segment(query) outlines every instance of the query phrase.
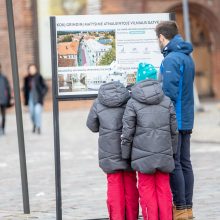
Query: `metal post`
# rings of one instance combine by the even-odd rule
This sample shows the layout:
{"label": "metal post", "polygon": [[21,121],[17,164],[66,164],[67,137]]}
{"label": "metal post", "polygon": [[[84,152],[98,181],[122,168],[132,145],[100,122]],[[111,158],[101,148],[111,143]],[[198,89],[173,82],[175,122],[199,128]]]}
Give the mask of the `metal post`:
{"label": "metal post", "polygon": [[7,15],[8,25],[8,29],[10,46],[11,62],[13,78],[13,82],[15,101],[16,118],[17,130],[18,141],[19,149],[20,167],[22,188],[23,202],[24,214],[30,214],[28,186],[27,172],[26,163],[25,146],[24,141],[23,124],[21,107],[20,92],[19,83],[18,68],[17,59],[16,46],[16,42],[14,24],[13,11],[12,0],[6,0]]}
{"label": "metal post", "polygon": [[51,55],[52,63],[52,81],[53,101],[53,113],[54,133],[54,146],[55,166],[55,180],[56,200],[56,220],[62,220],[62,201],[61,182],[61,174],[60,153],[60,145],[59,124],[59,109],[57,95],[58,84],[56,76],[57,76],[57,63],[56,42],[56,24],[55,17],[52,17],[50,21],[51,39]]}
{"label": "metal post", "polygon": [[190,26],[189,15],[188,0],[183,0],[183,12],[184,24],[185,36],[187,41],[190,42],[191,42],[191,37]]}
{"label": "metal post", "polygon": [[[185,35],[186,41],[191,42],[191,35],[190,26],[189,13],[188,0],[182,0],[183,7],[183,11],[184,25]],[[204,111],[204,110],[200,103],[197,90],[194,84],[194,95],[195,107],[196,111]]]}

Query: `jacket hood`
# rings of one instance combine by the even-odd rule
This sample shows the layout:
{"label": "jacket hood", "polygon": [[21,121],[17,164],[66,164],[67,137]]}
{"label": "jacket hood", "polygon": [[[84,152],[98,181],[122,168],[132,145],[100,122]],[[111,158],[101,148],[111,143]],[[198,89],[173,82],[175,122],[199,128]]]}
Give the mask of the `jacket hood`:
{"label": "jacket hood", "polygon": [[164,56],[164,57],[168,55],[171,52],[178,52],[183,53],[189,55],[193,50],[192,44],[183,40],[184,39],[180,36],[182,35],[176,35],[163,49],[162,53]]}
{"label": "jacket hood", "polygon": [[121,83],[117,81],[115,81],[101,85],[98,94],[98,99],[100,102],[102,104],[109,107],[117,107],[121,106],[127,102],[130,97],[129,92],[122,83]]}
{"label": "jacket hood", "polygon": [[162,90],[162,88],[159,81],[153,80],[145,80],[138,83],[132,87],[131,92],[131,97],[138,101],[142,103],[145,103],[150,105],[154,105],[159,104],[162,100],[164,96],[164,94]]}

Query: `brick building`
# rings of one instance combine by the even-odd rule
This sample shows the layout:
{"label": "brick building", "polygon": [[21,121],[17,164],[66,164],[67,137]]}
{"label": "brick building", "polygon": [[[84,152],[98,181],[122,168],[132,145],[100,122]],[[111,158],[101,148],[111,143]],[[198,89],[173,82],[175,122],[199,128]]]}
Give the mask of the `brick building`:
{"label": "brick building", "polygon": [[[19,70],[20,78],[22,78],[26,72],[28,64],[33,63],[38,63],[38,53],[37,30],[36,26],[37,16],[35,8],[36,8],[36,1],[24,0],[17,1],[13,1],[14,15],[16,33],[17,53]],[[12,81],[10,53],[8,34],[6,8],[5,1],[1,0],[0,3],[0,35],[1,43],[0,58],[0,62],[2,65],[2,70],[8,77]]]}
{"label": "brick building", "polygon": [[[196,80],[198,91],[201,96],[209,96],[214,95],[220,99],[220,42],[219,38],[220,34],[220,0],[189,0],[190,18],[192,36],[191,36],[194,47],[194,51],[193,55],[196,65]],[[13,0],[17,43],[18,60],[20,79],[26,74],[26,68],[29,63],[36,63],[42,66],[42,53],[39,52],[43,42],[38,32],[40,32],[38,23],[42,13],[42,9],[44,9],[47,1],[48,7],[53,7],[53,14],[62,14],[59,8],[63,5],[69,5],[62,2],[71,2],[71,0],[21,0],[17,1]],[[175,12],[177,22],[180,28],[181,34],[184,34],[182,8],[182,0],[87,0],[87,5],[85,0],[76,0],[82,3],[82,7],[77,10],[79,11],[67,10],[65,7],[64,13],[73,13],[77,14],[94,13],[112,14],[115,13],[138,13],[171,12]],[[1,42],[0,61],[3,67],[3,71],[11,78],[11,73],[9,47],[7,28],[5,1],[0,1],[0,32]],[[46,75],[49,79],[51,73]],[[38,6],[42,3],[42,7]],[[47,53],[50,53],[49,48]]]}

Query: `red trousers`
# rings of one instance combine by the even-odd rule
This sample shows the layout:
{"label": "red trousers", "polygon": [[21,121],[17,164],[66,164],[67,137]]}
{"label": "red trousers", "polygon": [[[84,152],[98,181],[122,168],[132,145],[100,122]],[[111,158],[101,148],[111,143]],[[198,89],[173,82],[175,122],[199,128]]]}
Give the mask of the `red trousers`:
{"label": "red trousers", "polygon": [[138,172],[138,187],[140,199],[140,203],[142,208],[142,213],[144,220],[172,220],[172,196],[170,186],[169,178],[169,174],[158,171],[156,173],[152,174],[145,174]]}
{"label": "red trousers", "polygon": [[139,197],[137,188],[137,184],[136,173],[134,172],[120,171],[115,173],[109,174],[107,174],[107,203],[109,214],[109,219],[112,220],[136,220],[138,219],[139,209]]}

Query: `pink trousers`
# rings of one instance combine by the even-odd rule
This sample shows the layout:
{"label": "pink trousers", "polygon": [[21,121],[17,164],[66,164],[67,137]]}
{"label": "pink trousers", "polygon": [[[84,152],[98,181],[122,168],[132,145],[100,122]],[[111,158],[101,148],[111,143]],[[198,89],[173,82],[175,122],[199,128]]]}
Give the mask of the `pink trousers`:
{"label": "pink trousers", "polygon": [[134,172],[120,171],[115,173],[109,174],[107,174],[107,203],[109,214],[109,219],[112,220],[136,220],[138,219],[139,209],[139,201],[138,203],[139,197],[137,188],[137,184],[136,173]]}
{"label": "pink trousers", "polygon": [[158,171],[156,173],[152,174],[145,174],[138,172],[138,187],[140,199],[141,209],[142,207],[142,213],[144,220],[172,220],[172,196],[170,186],[169,178],[169,174]]}

